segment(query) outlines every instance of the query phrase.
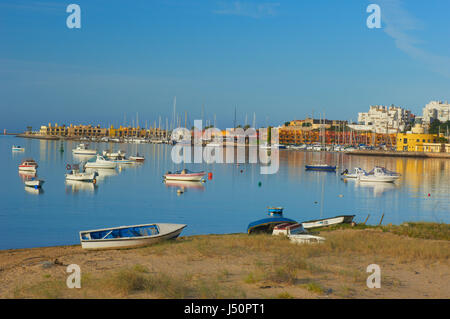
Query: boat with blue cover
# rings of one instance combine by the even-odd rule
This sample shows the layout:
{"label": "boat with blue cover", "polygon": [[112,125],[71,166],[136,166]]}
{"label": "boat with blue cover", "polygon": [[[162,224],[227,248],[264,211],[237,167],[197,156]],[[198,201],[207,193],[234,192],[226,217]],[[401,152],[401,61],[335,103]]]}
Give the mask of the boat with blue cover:
{"label": "boat with blue cover", "polygon": [[181,232],[187,225],[183,224],[153,223],[155,224],[147,224],[126,226],[84,231],[80,231],[80,240],[82,248],[89,249],[127,248],[132,247],[149,245],[163,240],[172,239],[178,237]]}
{"label": "boat with blue cover", "polygon": [[275,226],[282,224],[296,224],[296,221],[288,218],[283,217],[283,207],[268,207],[268,215],[270,216],[253,222],[248,225],[247,232],[248,234],[261,233],[272,233]]}

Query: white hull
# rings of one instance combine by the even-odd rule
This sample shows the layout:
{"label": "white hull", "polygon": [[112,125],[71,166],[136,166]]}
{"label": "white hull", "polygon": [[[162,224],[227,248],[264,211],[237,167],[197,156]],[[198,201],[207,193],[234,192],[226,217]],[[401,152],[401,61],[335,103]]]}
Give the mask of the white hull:
{"label": "white hull", "polygon": [[34,167],[19,167],[19,171],[23,171],[36,172],[36,168]]}
{"label": "white hull", "polygon": [[116,165],[115,163],[98,163],[95,162],[91,163],[86,163],[85,168],[91,168],[108,169],[113,169],[117,166]]}
{"label": "white hull", "polygon": [[320,220],[309,222],[303,222],[302,224],[304,229],[314,228],[332,225],[340,224],[344,222],[345,218],[344,216],[340,216],[338,217]]}
{"label": "white hull", "polygon": [[97,151],[95,150],[78,150],[74,149],[73,151],[72,149],[73,154],[80,155],[96,155],[97,153]]}
{"label": "white hull", "polygon": [[28,180],[24,182],[26,186],[31,187],[41,187],[43,185],[44,181],[40,180]]}
{"label": "white hull", "polygon": [[66,180],[79,181],[88,181],[90,182],[94,180],[97,174],[95,173],[77,173],[73,174],[65,174],[66,178]]}
{"label": "white hull", "polygon": [[91,240],[85,240],[81,239],[81,234],[85,232],[91,232],[89,231],[84,231],[80,232],[80,237],[81,245],[83,249],[105,249],[124,248],[142,246],[153,244],[160,241],[178,237],[181,232],[187,225],[175,224],[156,224],[160,229],[160,234],[152,236],[136,237],[138,238],[130,237],[109,239]]}
{"label": "white hull", "polygon": [[369,175],[367,176],[359,176],[358,179],[359,181],[364,182],[388,182],[392,183],[393,182],[399,178],[399,176],[373,176]]}
{"label": "white hull", "polygon": [[175,181],[189,181],[200,182],[204,176],[205,175],[193,176],[182,176],[184,175],[170,176],[166,175],[165,178],[168,181],[172,180]]}

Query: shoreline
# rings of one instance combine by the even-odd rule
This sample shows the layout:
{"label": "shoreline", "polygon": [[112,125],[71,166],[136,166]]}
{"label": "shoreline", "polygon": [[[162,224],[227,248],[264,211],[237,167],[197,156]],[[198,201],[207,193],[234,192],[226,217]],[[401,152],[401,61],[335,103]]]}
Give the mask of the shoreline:
{"label": "shoreline", "polygon": [[357,151],[345,152],[343,153],[347,155],[365,156],[369,156],[392,157],[399,157],[422,158],[443,158],[450,159],[450,153],[431,153],[419,152],[415,152],[381,151],[373,151],[359,150],[355,150]]}
{"label": "shoreline", "polygon": [[[0,298],[169,298],[173,299],[234,298],[317,298],[365,298],[450,298],[450,269],[448,262],[450,255],[450,224],[408,223],[401,226],[355,226],[345,225],[316,230],[326,241],[321,244],[294,244],[283,236],[235,234],[186,236],[148,246],[124,249],[102,250],[83,250],[80,245],[74,245],[4,250],[0,251]],[[81,289],[68,289],[66,285],[68,274],[65,269],[72,264],[80,265],[81,273]],[[381,267],[381,289],[368,289],[366,282],[369,275],[365,269],[373,263]]]}

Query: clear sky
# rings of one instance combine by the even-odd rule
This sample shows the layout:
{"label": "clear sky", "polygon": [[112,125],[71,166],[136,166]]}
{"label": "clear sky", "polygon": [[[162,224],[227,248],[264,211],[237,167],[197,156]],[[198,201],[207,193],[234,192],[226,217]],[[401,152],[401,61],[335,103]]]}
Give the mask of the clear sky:
{"label": "clear sky", "polygon": [[[177,111],[182,118],[187,111],[189,122],[201,118],[203,104],[206,118],[213,119],[215,113],[218,127],[224,129],[232,125],[236,106],[238,123],[244,124],[246,115],[251,125],[255,111],[257,126],[269,124],[275,125],[323,112],[328,119],[356,120],[358,112],[367,111],[370,105],[378,104],[403,106],[421,116],[423,106],[431,100],[450,100],[450,24],[448,18],[450,0],[417,1],[383,0],[366,1],[360,0],[335,1],[331,0],[219,1],[213,0],[83,1],[79,0],[63,1],[0,0],[0,129],[23,131],[28,124],[35,129],[49,122],[63,124],[77,123],[108,125],[130,124],[138,112],[141,126],[153,124],[161,116],[162,122],[173,117],[173,100],[176,95]],[[382,29],[369,29],[366,25],[367,7],[372,2],[381,7]],[[71,2],[81,6],[81,29],[68,29],[66,8]]]}

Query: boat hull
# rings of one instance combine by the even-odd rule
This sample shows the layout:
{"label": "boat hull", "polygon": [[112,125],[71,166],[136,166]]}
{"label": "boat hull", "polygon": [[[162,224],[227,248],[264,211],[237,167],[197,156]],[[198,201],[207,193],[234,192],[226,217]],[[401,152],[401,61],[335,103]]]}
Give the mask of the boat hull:
{"label": "boat hull", "polygon": [[336,166],[325,166],[309,165],[305,165],[305,169],[307,170],[322,171],[334,171],[336,170]]}
{"label": "boat hull", "polygon": [[43,185],[44,181],[40,180],[28,180],[30,181],[25,181],[25,186],[37,188],[39,188]]}
{"label": "boat hull", "polygon": [[74,149],[72,150],[73,154],[80,155],[96,155],[97,153],[97,151],[95,150],[78,150]]}
{"label": "boat hull", "polygon": [[248,225],[247,232],[249,234],[263,233],[267,233],[272,234],[275,227],[276,226],[282,224],[297,224],[297,222],[291,219],[282,217],[268,217],[270,218],[265,218],[251,223]]}
{"label": "boat hull", "polygon": [[197,181],[197,182],[201,181],[205,174],[206,173],[195,173],[193,174],[168,174],[164,175],[165,180],[169,180],[188,181]]}
{"label": "boat hull", "polygon": [[81,173],[79,174],[66,174],[66,180],[78,181],[82,181],[91,182],[94,180],[97,175],[96,173]]}
{"label": "boat hull", "polygon": [[343,223],[351,223],[355,215],[341,215],[343,216],[338,216],[330,218],[315,220],[308,221],[302,222],[303,228],[307,229],[321,227],[340,224]]}
{"label": "boat hull", "polygon": [[19,166],[19,170],[22,171],[27,171],[36,172],[36,167],[34,166]]}
{"label": "boat hull", "polygon": [[[88,233],[97,231],[99,230],[88,231],[84,231],[80,232],[80,239],[81,245],[83,249],[109,249],[126,248],[144,246],[150,245],[159,242],[163,240],[173,239],[178,237],[182,231],[187,225],[179,224],[149,224],[147,225],[139,225],[122,227],[122,228],[136,227],[145,226],[156,225],[160,228],[160,232],[158,235],[138,237],[128,237],[108,239],[89,240],[85,240],[81,237],[84,233]],[[118,228],[103,229],[108,230],[120,229],[121,227],[116,227]]]}
{"label": "boat hull", "polygon": [[358,179],[359,181],[364,182],[379,182],[392,183],[396,181],[399,177],[397,176],[359,176]]}

